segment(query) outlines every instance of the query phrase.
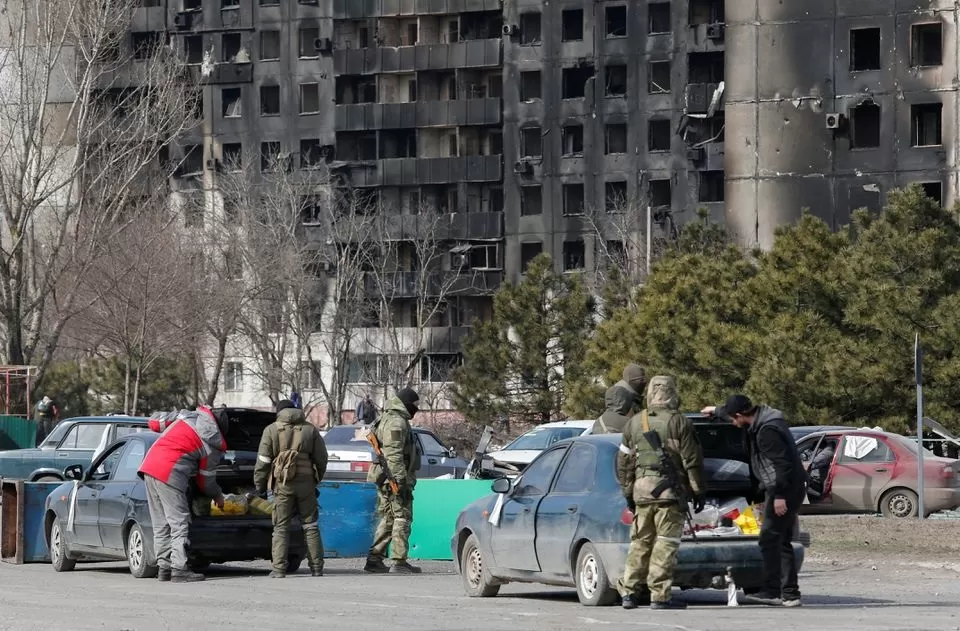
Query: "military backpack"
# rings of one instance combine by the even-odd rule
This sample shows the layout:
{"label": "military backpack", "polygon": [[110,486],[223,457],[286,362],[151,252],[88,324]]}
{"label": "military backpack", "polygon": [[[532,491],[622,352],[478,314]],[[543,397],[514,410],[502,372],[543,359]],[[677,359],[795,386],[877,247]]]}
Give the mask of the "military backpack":
{"label": "military backpack", "polygon": [[291,482],[296,474],[297,462],[301,450],[303,425],[294,428],[287,426],[280,426],[278,440],[281,446],[284,442],[284,434],[290,433],[286,448],[281,450],[273,461],[269,483],[270,488],[274,488],[274,484],[287,485]]}

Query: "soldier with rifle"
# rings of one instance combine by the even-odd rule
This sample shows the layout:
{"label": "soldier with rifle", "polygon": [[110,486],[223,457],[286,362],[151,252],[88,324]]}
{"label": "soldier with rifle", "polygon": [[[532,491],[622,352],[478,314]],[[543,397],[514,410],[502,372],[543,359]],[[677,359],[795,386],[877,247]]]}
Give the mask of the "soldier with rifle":
{"label": "soldier with rifle", "polygon": [[702,451],[693,426],[679,411],[679,400],[674,378],[667,376],[654,376],[648,384],[646,398],[648,408],[633,416],[624,429],[617,462],[617,475],[628,506],[634,514],[630,546],[622,579],[617,583],[624,609],[633,609],[642,604],[649,604],[652,609],[685,609],[687,604],[671,597],[673,574],[685,519],[690,521],[688,499],[691,495],[696,513],[704,508],[704,476]]}

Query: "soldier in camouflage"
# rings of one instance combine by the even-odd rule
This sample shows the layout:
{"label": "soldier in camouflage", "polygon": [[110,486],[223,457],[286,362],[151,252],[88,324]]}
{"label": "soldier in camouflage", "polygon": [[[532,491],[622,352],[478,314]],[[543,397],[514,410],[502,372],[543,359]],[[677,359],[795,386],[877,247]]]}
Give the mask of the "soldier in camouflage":
{"label": "soldier in camouflage", "polygon": [[623,379],[618,382],[608,389],[605,394],[605,411],[595,423],[592,430],[592,434],[604,434],[621,433],[630,418],[642,408],[642,393],[646,382],[644,369],[636,364],[628,364],[622,372]]}
{"label": "soldier in camouflage", "polygon": [[632,417],[624,429],[617,464],[617,474],[628,505],[634,513],[631,541],[623,576],[618,585],[624,609],[632,609],[649,601],[651,609],[685,609],[686,604],[671,597],[672,582],[683,526],[683,512],[672,489],[665,490],[657,499],[651,494],[664,480],[657,455],[643,435],[645,431],[655,431],[660,437],[665,450],[674,463],[682,483],[693,496],[696,512],[702,510],[704,503],[704,478],[702,450],[692,424],[679,412],[679,400],[674,378],[667,376],[655,376],[650,381],[646,392],[647,409]]}

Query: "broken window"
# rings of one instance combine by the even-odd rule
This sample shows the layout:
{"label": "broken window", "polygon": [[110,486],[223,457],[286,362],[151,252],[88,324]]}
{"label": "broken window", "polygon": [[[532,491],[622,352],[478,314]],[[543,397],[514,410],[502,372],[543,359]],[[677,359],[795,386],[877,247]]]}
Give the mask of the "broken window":
{"label": "broken window", "polygon": [[607,124],[605,128],[605,154],[623,154],[627,153],[627,125],[623,123],[617,123],[613,124]]}
{"label": "broken window", "polygon": [[619,97],[626,96],[627,92],[627,69],[626,65],[609,65],[604,68],[605,80],[605,96]]}
{"label": "broken window", "polygon": [[606,37],[610,38],[627,36],[627,10],[626,6],[607,6],[605,9],[605,29]]}
{"label": "broken window", "polygon": [[181,175],[187,175],[201,173],[203,170],[203,147],[200,145],[188,145],[184,147],[184,157],[180,169]]}
{"label": "broken window", "polygon": [[416,129],[407,129],[387,130],[381,131],[380,142],[380,159],[406,158],[415,158],[417,154]]}
{"label": "broken window", "polygon": [[163,42],[163,34],[158,32],[136,32],[132,33],[132,40],[133,56],[135,60],[142,60],[149,59],[156,52]]}
{"label": "broken window", "polygon": [[224,143],[222,146],[222,162],[225,170],[230,171],[238,171],[242,169],[242,143]]}
{"label": "broken window", "polygon": [[300,85],[300,114],[310,114],[320,112],[320,96],[318,83],[305,83]]}
{"label": "broken window", "polygon": [[260,60],[278,60],[280,57],[280,31],[276,30],[260,31]]}
{"label": "broken window", "polygon": [[700,171],[699,196],[699,202],[720,202],[724,201],[724,171],[720,170],[714,170],[710,171]]}
{"label": "broken window", "polygon": [[671,181],[668,179],[656,179],[649,181],[648,190],[649,200],[649,204],[654,207],[665,206],[671,206],[672,192]]}
{"label": "broken window", "polygon": [[527,242],[525,243],[521,243],[521,268],[524,273],[529,267],[529,266],[534,259],[543,252],[543,246],[542,242]]}
{"label": "broken window", "polygon": [[202,9],[202,0],[183,0],[183,10],[185,11]]}
{"label": "broken window", "polygon": [[583,65],[575,67],[562,69],[562,98],[567,99],[584,98],[586,91],[586,84],[594,75],[594,67],[591,65]]}
{"label": "broken window", "polygon": [[626,181],[609,181],[605,183],[605,208],[607,212],[622,212],[626,206],[628,193]]}
{"label": "broken window", "polygon": [[203,60],[203,50],[202,35],[192,35],[184,37],[184,51],[187,64],[200,64]]}
{"label": "broken window", "polygon": [[521,186],[521,204],[520,210],[522,216],[530,216],[542,214],[542,187],[539,185]]}
{"label": "broken window", "polygon": [[565,271],[579,270],[585,268],[585,244],[582,239],[574,241],[565,241],[563,245],[563,262]]}
{"label": "broken window", "polygon": [[521,130],[521,157],[538,157],[542,156],[542,135],[540,127],[528,127]]}
{"label": "broken window", "polygon": [[521,45],[533,45],[541,43],[541,13],[524,13],[520,15],[520,41]]}
{"label": "broken window", "polygon": [[417,102],[417,80],[410,80],[407,84],[407,96],[408,102]]}
{"label": "broken window", "polygon": [[660,2],[656,3],[652,3],[648,5],[648,34],[657,34],[668,33],[672,31],[671,22],[671,11],[669,2]]}
{"label": "broken window", "polygon": [[583,39],[583,18],[584,14],[582,9],[568,9],[562,11],[562,41],[578,41]]}
{"label": "broken window", "polygon": [[413,46],[417,44],[418,40],[418,24],[414,22],[415,23],[408,23],[406,26],[406,36],[402,44],[406,46]]}
{"label": "broken window", "polygon": [[911,134],[913,147],[937,146],[942,145],[942,136],[941,117],[943,107],[942,103],[929,103],[925,104],[915,104],[911,106]]}
{"label": "broken window", "polygon": [[860,104],[851,111],[851,148],[874,148],[880,146],[881,124],[881,109],[874,101],[868,101]]}
{"label": "broken window", "polygon": [[521,101],[530,101],[536,99],[540,99],[542,94],[541,89],[541,71],[525,71],[520,73],[520,97]]}
{"label": "broken window", "polygon": [[688,57],[689,73],[688,79],[690,83],[718,83],[724,80],[724,52],[698,52],[696,53],[690,53]]}
{"label": "broken window", "polygon": [[275,6],[279,5],[279,0],[259,0],[259,5],[262,6]]}
{"label": "broken window", "polygon": [[942,64],[943,48],[942,23],[917,24],[911,27],[911,67],[938,66]]}
{"label": "broken window", "polygon": [[373,132],[338,132],[336,135],[336,154],[337,158],[347,161],[368,161],[377,159],[377,135]]}
{"label": "broken window", "polygon": [[470,267],[473,269],[499,269],[499,249],[498,244],[494,243],[474,244],[470,250]]}
{"label": "broken window", "polygon": [[260,88],[260,116],[271,116],[280,114],[280,86],[261,85]]}
{"label": "broken window", "polygon": [[723,23],[725,19],[724,0],[691,0],[689,7],[689,24],[693,26],[709,24]]}
{"label": "broken window", "polygon": [[879,70],[881,66],[881,28],[861,28],[850,30],[850,71],[858,71]]}
{"label": "broken window", "polygon": [[569,155],[582,154],[583,150],[583,126],[578,123],[563,126],[562,137],[563,155]]}
{"label": "broken window", "polygon": [[924,195],[931,199],[941,206],[943,205],[942,194],[942,182],[926,182],[921,184]]}
{"label": "broken window", "polygon": [[228,9],[239,8],[240,0],[221,0],[221,9]]}
{"label": "broken window", "polygon": [[242,39],[240,33],[224,33],[221,38],[221,45],[222,61],[225,62],[235,63],[242,46]]}
{"label": "broken window", "polygon": [[299,58],[314,58],[318,57],[316,42],[320,35],[319,27],[301,27],[299,31]]}
{"label": "broken window", "polygon": [[261,142],[260,155],[260,164],[261,172],[269,172],[275,168],[280,159],[281,143],[277,141]]}
{"label": "broken window", "polygon": [[606,257],[609,263],[614,265],[623,266],[627,264],[626,253],[626,249],[623,241],[619,240],[610,240],[605,242]]}
{"label": "broken window", "polygon": [[234,88],[222,88],[221,95],[222,117],[229,118],[241,117],[242,113],[242,90],[239,86]]}
{"label": "broken window", "polygon": [[667,119],[652,119],[648,121],[648,150],[652,152],[661,151],[669,151],[671,148],[671,122]]}
{"label": "broken window", "polygon": [[669,93],[671,90],[671,61],[655,61],[648,64],[648,92],[651,94],[658,94]]}
{"label": "broken window", "polygon": [[563,215],[580,215],[584,213],[584,202],[585,198],[584,191],[584,185],[581,183],[569,183],[563,185]]}
{"label": "broken window", "polygon": [[311,169],[316,168],[322,165],[324,161],[322,146],[319,139],[300,139],[300,163],[302,169]]}

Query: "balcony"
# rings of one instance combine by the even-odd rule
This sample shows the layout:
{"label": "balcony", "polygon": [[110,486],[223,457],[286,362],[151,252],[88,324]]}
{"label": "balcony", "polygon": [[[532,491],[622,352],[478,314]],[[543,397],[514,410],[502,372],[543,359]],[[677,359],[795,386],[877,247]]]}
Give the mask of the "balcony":
{"label": "balcony", "polygon": [[449,271],[423,272],[419,271],[403,271],[384,274],[367,274],[364,280],[364,289],[369,295],[384,296],[391,299],[417,297],[424,293],[434,296],[455,296],[459,295],[472,296],[493,294],[501,285],[504,274],[499,270],[464,270],[459,272]]}
{"label": "balcony", "polygon": [[373,103],[346,105],[337,105],[335,112],[336,131],[359,131],[379,129],[397,129],[418,127],[484,125],[500,125],[502,121],[502,99],[494,98],[413,102],[405,103]]}
{"label": "balcony", "polygon": [[715,98],[717,103],[712,109],[714,111],[724,111],[724,106],[723,91],[721,87],[723,83],[693,83],[685,85],[685,112],[688,114],[706,114],[711,112],[711,106]]}
{"label": "balcony", "polygon": [[334,72],[339,75],[352,75],[388,72],[411,72],[431,70],[496,67],[501,65],[501,39],[478,39],[446,44],[435,44],[382,48],[351,49],[334,51]]}
{"label": "balcony", "polygon": [[447,157],[433,158],[400,158],[380,160],[378,164],[379,186],[410,186],[467,182],[499,182],[502,178],[502,155],[497,155],[484,156]]}
{"label": "balcony", "polygon": [[188,66],[190,80],[197,83],[212,84],[224,84],[251,83],[253,80],[253,64],[248,62],[242,63],[218,63],[213,67],[213,71],[208,75],[203,75],[201,71],[201,66],[197,65],[192,65]]}
{"label": "balcony", "polygon": [[499,239],[503,237],[503,212],[481,212],[479,213],[449,213],[438,217],[434,215],[396,215],[387,218],[387,233],[391,238],[399,240],[414,240],[420,238],[427,238],[437,241],[460,240],[465,241]]}
{"label": "balcony", "polygon": [[501,11],[503,4],[502,0],[333,0],[333,19],[358,19],[410,15],[428,15],[433,14],[452,15],[462,13],[492,11]]}

